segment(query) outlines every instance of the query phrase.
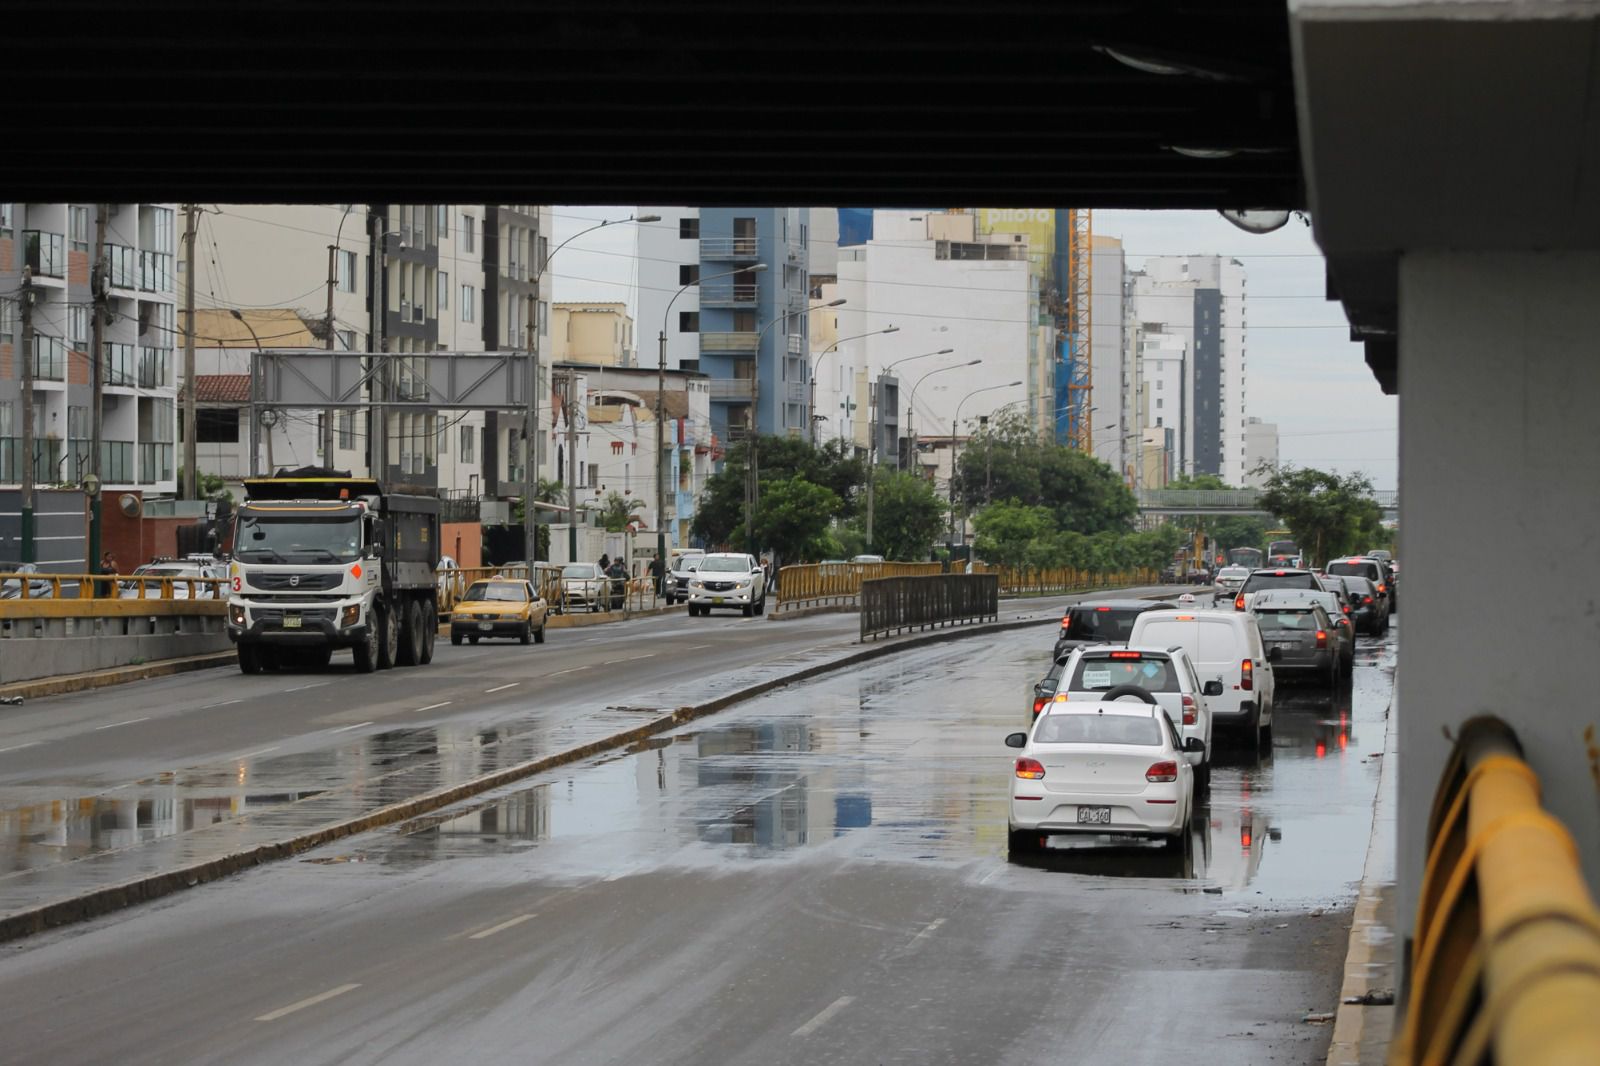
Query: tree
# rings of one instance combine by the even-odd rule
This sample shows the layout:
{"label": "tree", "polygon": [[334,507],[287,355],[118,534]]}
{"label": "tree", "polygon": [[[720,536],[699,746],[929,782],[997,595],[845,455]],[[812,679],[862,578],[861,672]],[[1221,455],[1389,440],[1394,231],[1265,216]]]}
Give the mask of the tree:
{"label": "tree", "polygon": [[945,525],[946,504],[926,479],[905,472],[880,470],[875,485],[874,537],[878,548],[886,559],[893,561],[919,561],[925,559]]}
{"label": "tree", "polygon": [[1235,486],[1228,485],[1217,475],[1206,473],[1184,475],[1168,482],[1164,488],[1178,490],[1233,490]]}
{"label": "tree", "polygon": [[[558,506],[563,505],[566,499],[566,488],[560,481],[538,478],[535,485],[534,497],[536,501]],[[519,496],[514,502],[512,508],[512,523],[519,525],[524,522],[524,502]]]}
{"label": "tree", "polygon": [[974,516],[973,522],[976,533],[974,549],[984,559],[1013,568],[1036,565],[1039,558],[1051,554],[1051,545],[1038,543],[1056,536],[1054,516],[1049,508],[1011,500],[988,505]]}
{"label": "tree", "polygon": [[956,476],[956,493],[965,514],[996,501],[1012,500],[1025,505],[1050,507],[1059,529],[1088,533],[1129,530],[1137,511],[1136,501],[1113,469],[1089,455],[1052,442],[1040,442],[1033,428],[1018,415],[1003,415],[973,439],[959,457]]}
{"label": "tree", "polygon": [[1283,467],[1273,473],[1266,483],[1261,499],[1261,505],[1282,520],[1293,533],[1300,548],[1316,562],[1323,562],[1355,549],[1358,535],[1366,534],[1375,522],[1373,515],[1377,508],[1369,479],[1360,474],[1340,475],[1310,468]]}
{"label": "tree", "polygon": [[600,516],[603,527],[609,532],[623,532],[629,524],[639,517],[639,513],[643,507],[643,502],[626,497],[612,489],[603,499]]}
{"label": "tree", "polygon": [[[857,511],[865,474],[865,462],[847,453],[847,446],[834,440],[819,448],[800,438],[770,436],[761,438],[757,468],[764,498],[768,485],[798,477],[830,491],[837,502],[828,517],[852,517]],[[748,461],[748,444],[740,441],[729,450],[723,469],[711,476],[697,505],[692,534],[712,544],[733,543],[737,537],[742,542]]]}
{"label": "tree", "polygon": [[820,559],[828,546],[829,526],[840,505],[838,497],[829,489],[798,476],[763,484],[762,495],[755,519],[754,532],[759,543],[786,563]]}

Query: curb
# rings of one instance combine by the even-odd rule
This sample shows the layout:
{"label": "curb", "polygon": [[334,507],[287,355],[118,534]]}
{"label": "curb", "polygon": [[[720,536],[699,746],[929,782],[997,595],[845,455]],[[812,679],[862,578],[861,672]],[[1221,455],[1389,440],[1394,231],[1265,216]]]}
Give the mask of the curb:
{"label": "curb", "polygon": [[358,817],[214,859],[128,880],[0,917],[0,942],[21,938],[54,927],[81,921],[215,880],[273,860],[287,858],[338,839],[423,815],[466,799],[567,764],[634,743],[782,687],[908,649],[955,640],[966,636],[1057,624],[1053,617],[991,623],[899,638],[890,642],[860,646],[836,659],[741,688],[696,705],[685,706],[641,726],[372,811]]}
{"label": "curb", "polygon": [[236,661],[236,653],[231,648],[226,651],[174,659],[166,659],[151,663],[12,683],[0,687],[0,696],[14,696],[28,699],[72,693],[226,665]]}

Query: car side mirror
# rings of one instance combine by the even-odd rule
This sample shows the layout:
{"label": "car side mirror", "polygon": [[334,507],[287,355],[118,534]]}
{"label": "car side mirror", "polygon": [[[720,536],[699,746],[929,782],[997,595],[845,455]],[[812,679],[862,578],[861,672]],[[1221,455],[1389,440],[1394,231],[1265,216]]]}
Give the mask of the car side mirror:
{"label": "car side mirror", "polygon": [[1206,748],[1204,741],[1197,737],[1189,737],[1184,740],[1183,748],[1183,752],[1187,754],[1203,754]]}
{"label": "car side mirror", "polygon": [[1212,680],[1204,683],[1202,691],[1204,695],[1209,697],[1222,695],[1224,691],[1223,683],[1219,680]]}
{"label": "car side mirror", "polygon": [[1267,660],[1270,662],[1276,662],[1282,659],[1282,652],[1280,648],[1274,647],[1268,651]]}
{"label": "car side mirror", "polygon": [[1022,732],[1018,732],[1007,735],[1005,742],[1006,746],[1013,748],[1022,748],[1026,746],[1027,740],[1027,734]]}

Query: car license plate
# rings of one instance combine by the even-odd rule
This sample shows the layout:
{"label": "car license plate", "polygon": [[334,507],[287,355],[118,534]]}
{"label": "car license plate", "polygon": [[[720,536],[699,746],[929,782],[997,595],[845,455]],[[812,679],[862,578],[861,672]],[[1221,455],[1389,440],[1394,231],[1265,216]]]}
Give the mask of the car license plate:
{"label": "car license plate", "polygon": [[712,601],[714,605],[721,605],[725,602],[723,597],[713,597]]}
{"label": "car license plate", "polygon": [[478,622],[478,628],[483,631],[487,631],[492,630],[493,624],[489,622]]}
{"label": "car license plate", "polygon": [[1079,806],[1077,819],[1079,824],[1100,824],[1109,825],[1111,820],[1111,808],[1107,806]]}
{"label": "car license plate", "polygon": [[302,618],[297,615],[285,615],[283,619],[283,627],[287,629],[290,628],[302,628]]}

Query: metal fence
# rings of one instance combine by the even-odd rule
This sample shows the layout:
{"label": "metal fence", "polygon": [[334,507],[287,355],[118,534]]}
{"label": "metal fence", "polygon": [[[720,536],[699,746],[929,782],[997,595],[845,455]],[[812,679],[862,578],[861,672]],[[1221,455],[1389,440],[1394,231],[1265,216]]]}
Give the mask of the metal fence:
{"label": "metal fence", "polygon": [[863,641],[916,629],[925,629],[997,619],[1000,590],[999,576],[990,574],[936,574],[924,576],[879,578],[862,582],[860,596],[860,636]]}
{"label": "metal fence", "polygon": [[536,563],[531,570],[527,565],[455,569],[440,573],[438,602],[441,614],[448,613],[463,597],[467,589],[476,581],[499,577],[531,580],[540,596],[558,613],[571,613],[617,611],[628,613],[657,608],[660,604],[655,581],[646,575],[620,579],[608,579],[607,589],[601,596],[583,596],[561,579],[560,564]]}
{"label": "metal fence", "polygon": [[9,605],[31,600],[85,599],[162,600],[218,600],[227,598],[227,580],[223,578],[148,575],[72,574],[0,572],[0,613]]}
{"label": "metal fence", "polygon": [[863,582],[882,578],[937,575],[944,571],[939,563],[823,563],[783,566],[778,573],[776,612],[816,606],[855,606],[858,602]]}
{"label": "metal fence", "polygon": [[1439,1063],[1492,1063],[1531,1066],[1600,1062],[1600,914],[1584,881],[1574,840],[1563,824],[1540,808],[1538,776],[1526,762],[1513,731],[1497,718],[1479,717],[1464,723],[1436,794],[1427,832],[1429,845],[1410,957],[1410,978],[1402,1028],[1389,1053],[1392,1066]]}
{"label": "metal fence", "polygon": [[996,574],[1000,580],[1000,595],[1005,596],[1068,593],[1156,584],[1159,576],[1155,571],[1143,568],[1117,571],[1100,571],[1063,568],[1040,570],[1021,570],[977,564],[972,572]]}

